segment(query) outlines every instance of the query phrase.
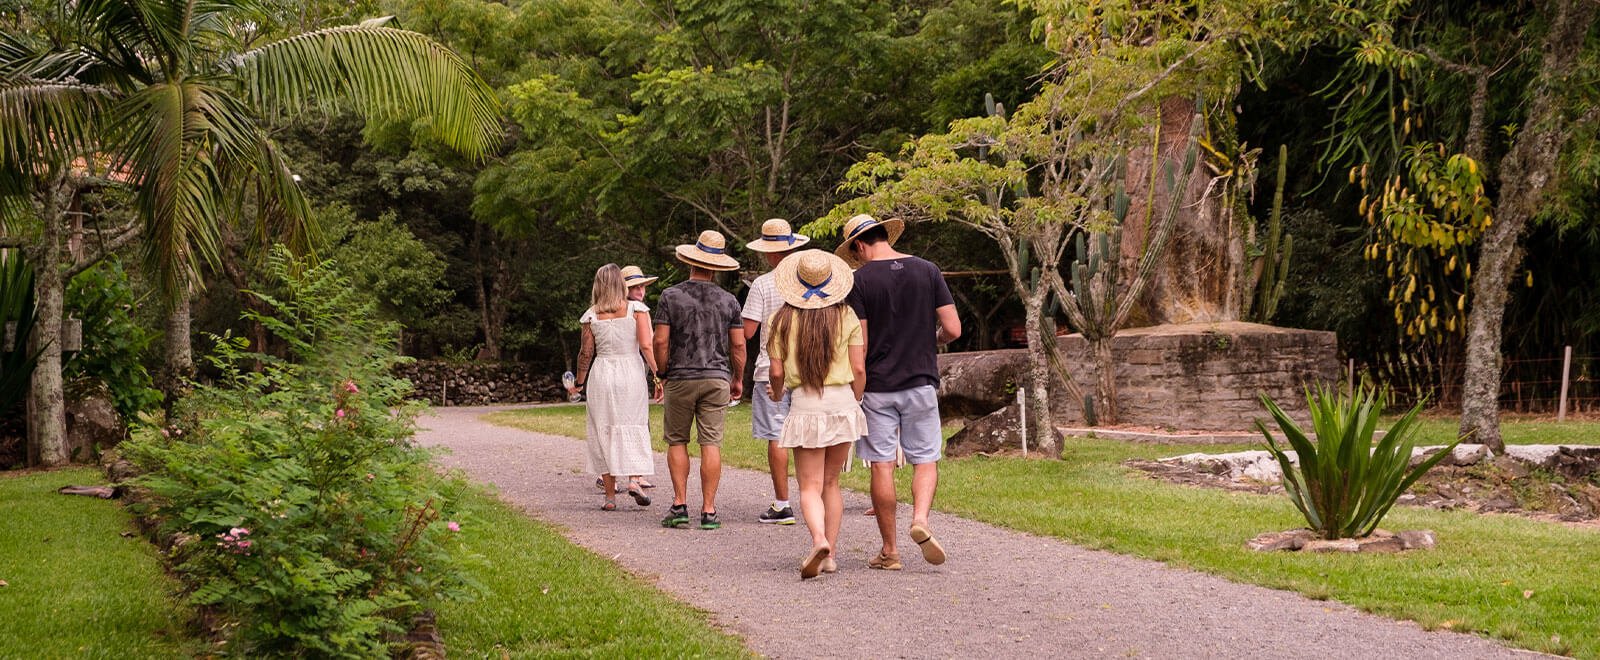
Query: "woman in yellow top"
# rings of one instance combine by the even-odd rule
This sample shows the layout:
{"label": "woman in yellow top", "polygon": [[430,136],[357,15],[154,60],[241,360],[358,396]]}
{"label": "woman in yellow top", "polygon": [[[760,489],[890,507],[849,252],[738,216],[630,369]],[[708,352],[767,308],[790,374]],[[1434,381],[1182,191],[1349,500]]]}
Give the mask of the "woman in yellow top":
{"label": "woman in yellow top", "polygon": [[821,250],[805,250],[785,258],[774,270],[777,291],[785,303],[772,318],[768,350],[771,360],[768,396],[778,402],[788,388],[792,401],[778,441],[781,447],[793,448],[802,516],[812,536],[812,548],[801,565],[802,580],[838,570],[832,553],[837,544],[843,510],[838,476],[849,455],[851,444],[866,434],[866,420],[859,403],[865,386],[865,349],[861,324],[851,308],[843,303],[853,284],[853,272],[841,258]]}

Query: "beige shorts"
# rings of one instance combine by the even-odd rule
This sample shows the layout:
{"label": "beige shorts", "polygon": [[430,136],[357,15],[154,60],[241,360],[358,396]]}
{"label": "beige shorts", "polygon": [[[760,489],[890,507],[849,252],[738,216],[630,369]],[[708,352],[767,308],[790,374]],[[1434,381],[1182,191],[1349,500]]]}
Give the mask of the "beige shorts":
{"label": "beige shorts", "polygon": [[729,382],[722,379],[697,379],[693,380],[667,380],[664,389],[664,427],[665,439],[669,445],[685,445],[690,441],[691,425],[698,426],[698,443],[703,446],[718,446],[722,442],[726,409],[730,401]]}

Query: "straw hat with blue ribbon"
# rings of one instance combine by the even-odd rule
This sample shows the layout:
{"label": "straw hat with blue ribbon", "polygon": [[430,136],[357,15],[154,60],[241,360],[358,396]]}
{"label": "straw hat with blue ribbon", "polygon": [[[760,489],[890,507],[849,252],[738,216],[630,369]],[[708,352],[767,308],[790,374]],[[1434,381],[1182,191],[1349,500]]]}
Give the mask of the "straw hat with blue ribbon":
{"label": "straw hat with blue ribbon", "polygon": [[779,218],[765,220],[761,228],[761,237],[746,244],[747,248],[753,251],[768,253],[779,253],[797,249],[805,245],[810,238],[793,232],[788,221]]}
{"label": "straw hat with blue ribbon", "polygon": [[904,231],[904,222],[896,218],[880,221],[870,215],[860,214],[849,219],[845,224],[843,230],[843,238],[835,253],[853,267],[860,267],[861,263],[850,251],[849,247],[854,239],[872,228],[881,226],[885,228],[889,244],[893,246]]}
{"label": "straw hat with blue ribbon", "polygon": [[853,286],[854,275],[851,268],[844,260],[823,250],[809,249],[788,256],[773,270],[777,292],[786,303],[802,309],[818,309],[843,302]]}
{"label": "straw hat with blue ribbon", "polygon": [[643,273],[642,269],[637,266],[631,265],[621,268],[621,274],[625,287],[630,288],[634,286],[648,285],[658,280],[657,276],[648,276]]}
{"label": "straw hat with blue ribbon", "polygon": [[731,271],[740,269],[738,261],[729,255],[723,235],[713,230],[706,230],[701,232],[696,243],[675,246],[677,257],[687,264],[714,271]]}

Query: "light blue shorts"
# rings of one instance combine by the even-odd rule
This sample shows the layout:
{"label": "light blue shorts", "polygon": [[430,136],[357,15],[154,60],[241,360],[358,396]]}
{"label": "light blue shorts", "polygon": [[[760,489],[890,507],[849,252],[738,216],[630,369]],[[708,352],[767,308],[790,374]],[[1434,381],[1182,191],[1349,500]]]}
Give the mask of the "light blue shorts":
{"label": "light blue shorts", "polygon": [[775,441],[780,438],[784,421],[790,409],[790,392],[786,390],[778,403],[771,400],[767,392],[768,381],[755,381],[751,394],[753,404],[752,411],[752,434],[755,439]]}
{"label": "light blue shorts", "polygon": [[857,442],[857,456],[870,462],[894,462],[897,457],[897,448],[904,453],[907,462],[911,464],[931,463],[941,459],[943,441],[936,389],[932,384],[893,392],[866,392],[862,401],[868,428],[868,435]]}

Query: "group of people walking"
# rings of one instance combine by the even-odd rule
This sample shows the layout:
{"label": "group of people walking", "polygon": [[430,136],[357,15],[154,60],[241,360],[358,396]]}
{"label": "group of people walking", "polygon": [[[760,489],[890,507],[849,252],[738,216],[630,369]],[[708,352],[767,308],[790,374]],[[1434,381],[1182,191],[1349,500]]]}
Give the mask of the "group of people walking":
{"label": "group of people walking", "polygon": [[615,495],[626,491],[640,507],[651,504],[640,478],[653,472],[647,405],[650,398],[664,401],[664,430],[673,500],[662,526],[689,527],[688,486],[691,430],[701,449],[699,528],[719,529],[717,504],[725,410],[742,397],[746,341],[759,341],[752,396],[752,435],[766,441],[775,501],[756,518],[763,523],[794,524],[788,479],[789,454],[792,450],[801,514],[811,535],[811,548],[801,563],[802,580],[838,570],[834,554],[844,511],[838,477],[853,449],[871,465],[871,494],[883,547],[867,566],[890,571],[903,569],[897,539],[894,470],[902,456],[912,467],[912,519],[907,532],[929,564],[943,564],[947,555],[928,524],[943,446],[936,394],[938,346],[960,337],[961,327],[952,298],[937,265],[895,249],[904,223],[860,214],[846,222],[843,240],[834,253],[804,248],[810,241],[781,219],[768,220],[748,249],[763,254],[771,270],[752,281],[744,305],[715,282],[716,272],[739,270],[721,233],[707,230],[693,244],[676,246],[677,258],[689,267],[689,279],[661,292],[654,314],[642,301],[646,285],[656,280],[634,267],[602,266],[596,273],[591,307],[580,320],[584,330],[574,391],[587,394],[588,468],[599,475],[607,512],[616,509]]}

